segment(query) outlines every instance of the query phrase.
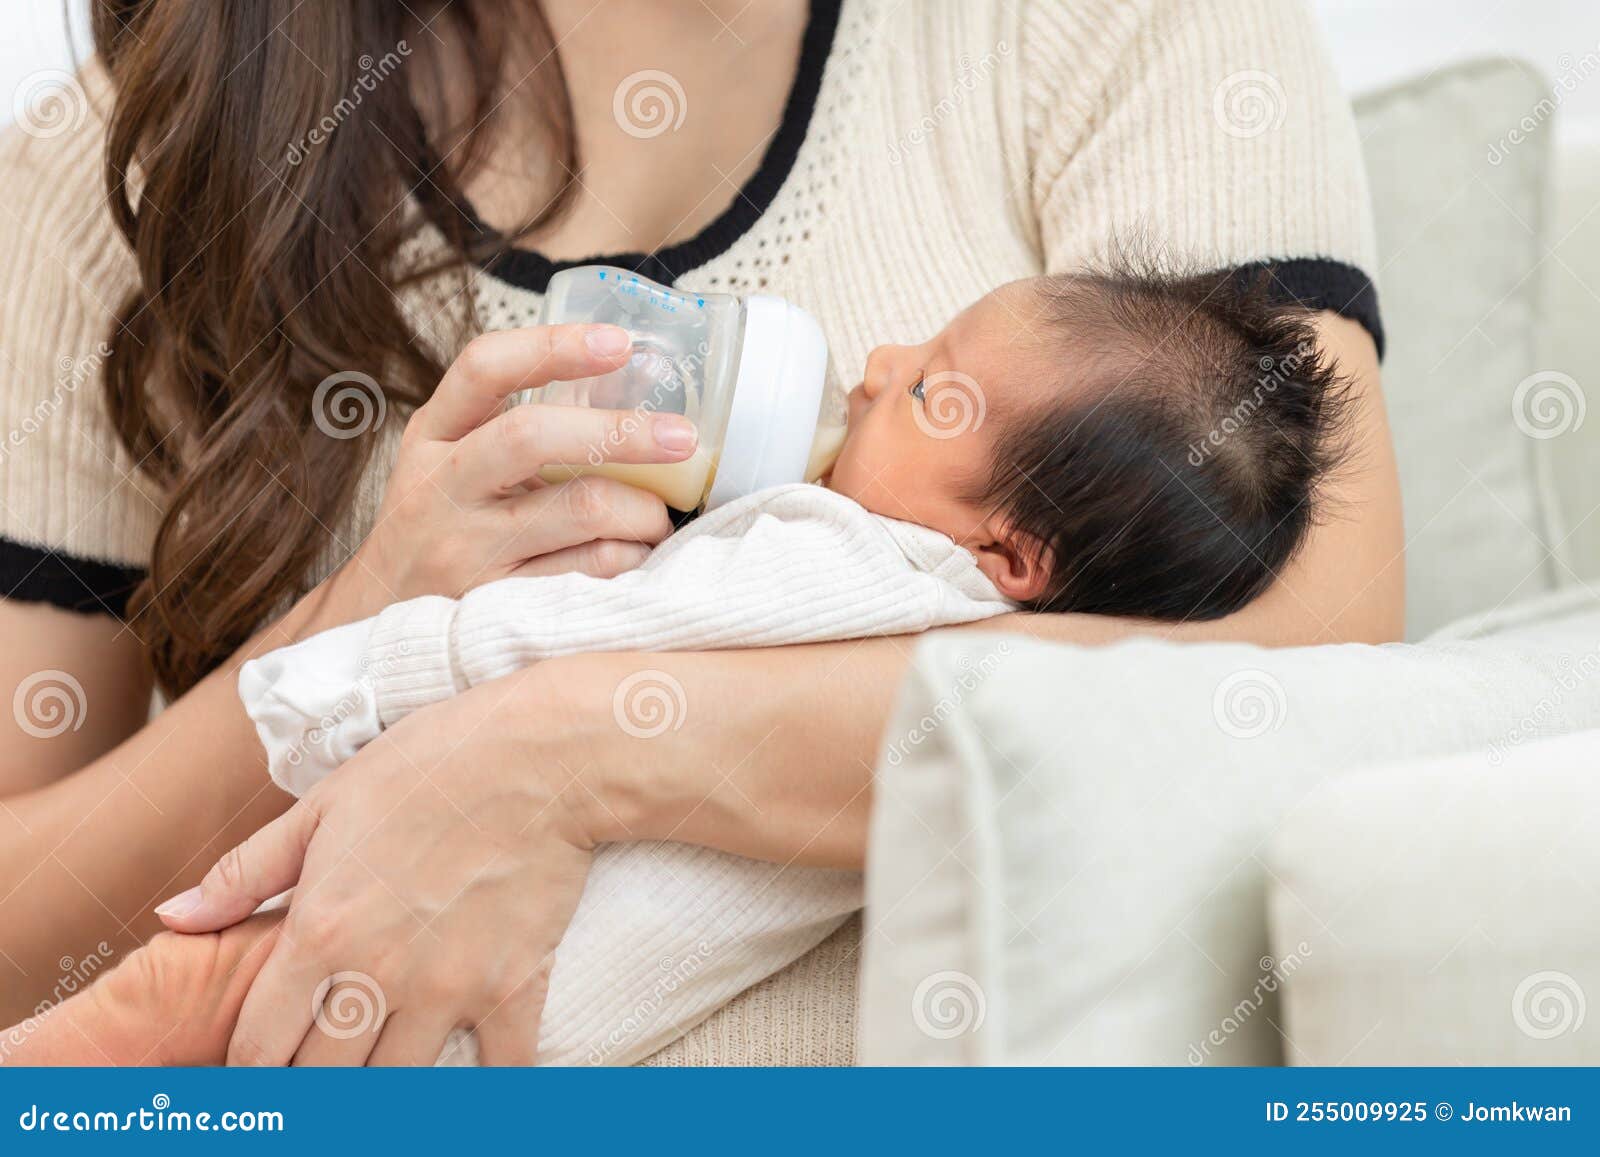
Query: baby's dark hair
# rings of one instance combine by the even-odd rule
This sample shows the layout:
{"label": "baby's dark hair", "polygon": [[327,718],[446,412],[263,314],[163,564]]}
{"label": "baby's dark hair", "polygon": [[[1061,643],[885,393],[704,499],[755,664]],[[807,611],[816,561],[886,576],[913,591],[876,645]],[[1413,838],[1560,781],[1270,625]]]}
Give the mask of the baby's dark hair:
{"label": "baby's dark hair", "polygon": [[1319,491],[1343,452],[1348,386],[1319,348],[1309,309],[1273,296],[1270,269],[1173,276],[1123,258],[1109,270],[1037,279],[1051,342],[1059,340],[1060,382],[1067,403],[1006,416],[991,468],[973,497],[1007,514],[1014,527],[1047,551],[1048,585],[1031,609],[1177,620],[1222,618],[1254,600],[1295,554],[1322,512]]}

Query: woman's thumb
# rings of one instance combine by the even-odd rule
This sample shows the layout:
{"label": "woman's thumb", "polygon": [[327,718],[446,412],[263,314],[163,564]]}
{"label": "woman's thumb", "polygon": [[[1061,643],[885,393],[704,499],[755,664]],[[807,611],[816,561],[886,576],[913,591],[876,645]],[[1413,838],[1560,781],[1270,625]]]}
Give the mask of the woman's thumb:
{"label": "woman's thumb", "polygon": [[201,884],[163,902],[154,910],[169,929],[189,933],[209,932],[232,926],[250,915],[266,900],[294,886],[298,881],[309,842],[318,825],[317,812],[302,801],[224,855],[206,874]]}

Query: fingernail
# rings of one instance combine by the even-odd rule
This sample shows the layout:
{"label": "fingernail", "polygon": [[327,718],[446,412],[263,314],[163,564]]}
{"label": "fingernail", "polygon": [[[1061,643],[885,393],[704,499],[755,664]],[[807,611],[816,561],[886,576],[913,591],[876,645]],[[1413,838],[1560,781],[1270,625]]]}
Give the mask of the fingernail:
{"label": "fingernail", "polygon": [[587,331],[584,336],[584,341],[591,352],[597,355],[610,357],[623,353],[631,347],[631,340],[626,330],[615,326],[599,326]]}
{"label": "fingernail", "polygon": [[165,901],[155,909],[156,914],[166,917],[181,917],[189,914],[199,907],[202,899],[202,889],[198,885]]}
{"label": "fingernail", "polygon": [[653,424],[653,435],[658,446],[671,452],[684,453],[694,449],[698,440],[698,431],[694,424],[686,419],[676,417],[656,418]]}

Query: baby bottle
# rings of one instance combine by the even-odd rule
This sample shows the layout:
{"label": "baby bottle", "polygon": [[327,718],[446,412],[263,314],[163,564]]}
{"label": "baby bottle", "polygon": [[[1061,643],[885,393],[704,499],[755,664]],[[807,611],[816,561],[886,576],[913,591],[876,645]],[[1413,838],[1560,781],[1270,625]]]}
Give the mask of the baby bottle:
{"label": "baby bottle", "polygon": [[652,413],[683,414],[698,426],[699,440],[693,457],[670,464],[633,464],[614,461],[615,446],[591,446],[585,462],[546,466],[540,473],[545,481],[559,481],[580,475],[604,475],[653,492],[680,512],[714,507],[771,485],[818,480],[832,465],[844,441],[847,407],[843,391],[826,386],[827,344],[817,323],[808,313],[782,299],[761,294],[745,297],[670,289],[624,269],[586,265],[557,272],[550,280],[540,319],[542,324],[607,323],[627,329],[634,344],[627,364],[599,377],[552,383],[532,392],[529,401],[631,411],[641,423]]}

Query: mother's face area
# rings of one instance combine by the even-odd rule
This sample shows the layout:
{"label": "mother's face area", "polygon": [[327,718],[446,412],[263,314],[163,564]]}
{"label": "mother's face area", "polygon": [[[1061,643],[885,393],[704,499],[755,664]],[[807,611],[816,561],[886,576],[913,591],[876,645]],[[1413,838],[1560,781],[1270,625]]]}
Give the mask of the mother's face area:
{"label": "mother's face area", "polygon": [[1035,406],[1047,404],[1060,382],[1059,369],[1051,367],[1035,323],[1041,314],[1034,291],[1027,282],[1014,282],[990,293],[957,316],[929,341],[915,346],[883,345],[870,352],[860,385],[849,394],[849,433],[826,485],[875,513],[937,529],[974,553],[988,576],[1009,597],[1020,600],[1035,598],[1045,573],[1014,538],[1003,510],[974,499],[989,477],[1005,423],[1025,419]]}

